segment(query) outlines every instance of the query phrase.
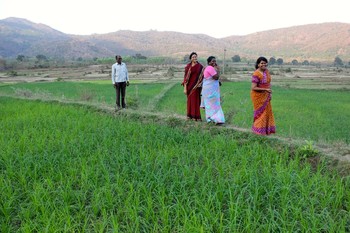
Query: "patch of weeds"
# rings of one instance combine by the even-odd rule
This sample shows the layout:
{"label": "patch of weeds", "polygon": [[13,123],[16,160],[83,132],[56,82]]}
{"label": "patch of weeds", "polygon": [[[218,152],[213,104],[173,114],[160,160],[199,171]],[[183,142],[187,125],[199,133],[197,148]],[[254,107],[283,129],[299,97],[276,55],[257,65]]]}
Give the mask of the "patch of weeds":
{"label": "patch of weeds", "polygon": [[303,145],[297,149],[297,153],[303,157],[304,158],[308,158],[313,157],[319,154],[319,152],[314,146],[312,141],[305,140],[305,143],[307,143]]}
{"label": "patch of weeds", "polygon": [[45,100],[49,99],[52,99],[52,93],[49,92],[44,90],[36,89],[35,94],[36,97],[40,97],[42,99],[47,99]]}
{"label": "patch of weeds", "polygon": [[292,86],[288,83],[289,84],[285,84],[285,88],[288,89],[292,88],[290,87]]}
{"label": "patch of weeds", "polygon": [[29,98],[33,96],[33,92],[31,90],[23,88],[14,88],[14,90],[17,96],[21,96]]}
{"label": "patch of weeds", "polygon": [[175,69],[174,67],[169,67],[166,74],[164,75],[167,77],[174,77]]}
{"label": "patch of weeds", "polygon": [[7,75],[13,77],[18,76],[18,73],[15,71],[12,70],[8,72]]}
{"label": "patch of weeds", "polygon": [[169,127],[174,127],[179,126],[183,124],[183,120],[180,119],[176,117],[168,116],[170,117],[166,118],[166,121],[167,125],[171,126]]}
{"label": "patch of weeds", "polygon": [[138,68],[130,69],[130,72],[141,73],[146,70],[145,68],[141,67],[136,67]]}
{"label": "patch of weeds", "polygon": [[289,67],[285,69],[285,72],[288,73],[292,73],[292,69]]}
{"label": "patch of weeds", "polygon": [[232,121],[237,112],[236,108],[234,107],[232,107],[232,109],[228,111],[225,112],[226,124],[232,124]]}
{"label": "patch of weeds", "polygon": [[127,103],[126,103],[128,108],[135,109],[137,109],[139,105],[139,101],[137,97],[132,96],[128,96],[130,97],[127,97]]}
{"label": "patch of weeds", "polygon": [[96,94],[95,93],[88,90],[82,90],[80,94],[79,93],[80,99],[80,100],[85,101],[91,101],[95,98]]}

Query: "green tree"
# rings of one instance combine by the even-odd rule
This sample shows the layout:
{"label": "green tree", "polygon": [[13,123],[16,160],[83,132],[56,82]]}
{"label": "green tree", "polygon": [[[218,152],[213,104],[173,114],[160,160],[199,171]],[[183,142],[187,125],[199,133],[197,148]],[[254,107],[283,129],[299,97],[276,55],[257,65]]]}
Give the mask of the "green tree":
{"label": "green tree", "polygon": [[16,60],[21,62],[24,61],[25,57],[24,55],[18,55],[16,59]]}
{"label": "green tree", "polygon": [[46,56],[41,54],[38,54],[36,57],[37,60],[40,61],[47,61],[48,60]]}
{"label": "green tree", "polygon": [[335,57],[334,61],[334,65],[337,66],[343,66],[344,65],[342,59],[337,56],[338,57]]}
{"label": "green tree", "polygon": [[302,63],[302,65],[309,65],[309,61],[308,60],[304,60]]}
{"label": "green tree", "polygon": [[298,65],[300,63],[295,59],[293,60],[292,61],[292,65]]}
{"label": "green tree", "polygon": [[189,56],[191,55],[187,54],[186,54],[183,59],[183,61],[187,63],[188,61],[189,63]]}
{"label": "green tree", "polygon": [[138,59],[147,59],[147,57],[142,55],[139,53],[137,53],[137,55],[136,53],[134,57],[133,55],[133,58]]}
{"label": "green tree", "polygon": [[231,58],[233,62],[241,62],[241,59],[239,55],[235,55]]}
{"label": "green tree", "polygon": [[0,58],[0,70],[5,70],[6,68],[6,60]]}
{"label": "green tree", "polygon": [[278,58],[276,62],[277,62],[278,65],[282,65],[283,63],[283,59],[282,58]]}
{"label": "green tree", "polygon": [[276,59],[273,57],[270,58],[268,63],[271,65],[274,65],[276,63]]}

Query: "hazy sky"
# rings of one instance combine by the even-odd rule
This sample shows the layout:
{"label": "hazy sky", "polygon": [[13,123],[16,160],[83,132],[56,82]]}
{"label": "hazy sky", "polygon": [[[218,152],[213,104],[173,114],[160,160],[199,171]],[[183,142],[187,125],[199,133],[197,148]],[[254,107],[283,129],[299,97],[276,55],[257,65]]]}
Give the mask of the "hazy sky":
{"label": "hazy sky", "polygon": [[296,0],[292,1],[270,0],[174,0],[96,0],[4,0],[0,0],[0,20],[10,17],[24,18],[35,23],[42,23],[62,32],[69,34],[87,35],[96,33],[100,34],[122,30],[145,31],[151,30],[164,31],[174,31],[195,34],[199,33],[218,38],[234,35],[244,35],[267,30],[314,23],[335,22],[350,23],[350,15],[347,5],[348,0]]}

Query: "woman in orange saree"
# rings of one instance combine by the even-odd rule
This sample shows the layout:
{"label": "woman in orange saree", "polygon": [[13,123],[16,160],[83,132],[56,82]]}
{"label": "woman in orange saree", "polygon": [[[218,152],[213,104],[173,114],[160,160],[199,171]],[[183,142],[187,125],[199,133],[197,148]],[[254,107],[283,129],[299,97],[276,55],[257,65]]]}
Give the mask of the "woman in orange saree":
{"label": "woman in orange saree", "polygon": [[255,68],[256,69],[252,76],[251,97],[254,109],[254,119],[253,123],[252,130],[255,134],[263,135],[267,135],[272,134],[276,132],[276,128],[271,103],[271,77],[268,69],[267,68],[268,60],[264,57],[259,57],[256,62]]}
{"label": "woman in orange saree", "polygon": [[193,51],[189,57],[191,62],[186,65],[185,70],[184,79],[182,83],[184,87],[184,94],[187,95],[187,119],[191,119],[197,121],[201,121],[200,102],[201,104],[201,92],[202,88],[203,76],[204,67],[197,60],[197,54]]}

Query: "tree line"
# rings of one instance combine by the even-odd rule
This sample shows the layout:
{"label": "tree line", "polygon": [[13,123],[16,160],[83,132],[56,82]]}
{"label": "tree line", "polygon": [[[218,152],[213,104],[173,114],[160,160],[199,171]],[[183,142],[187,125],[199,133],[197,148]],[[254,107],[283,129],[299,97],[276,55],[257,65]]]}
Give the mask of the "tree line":
{"label": "tree line", "polygon": [[[270,62],[267,62],[271,65],[277,64],[278,65],[282,65],[284,64],[284,60],[281,58],[270,57],[268,61]],[[300,62],[296,59],[293,59],[291,62],[292,65],[308,65],[313,64],[307,60]],[[343,66],[345,65],[341,58],[337,56],[336,56],[333,62],[333,65],[336,66]],[[231,57],[232,62],[236,63],[241,62],[241,57],[238,55],[233,55],[235,56]],[[350,65],[350,61],[349,61],[347,65]]]}
{"label": "tree line", "polygon": [[[112,64],[116,61],[113,57],[105,58],[100,58],[96,57],[92,58],[82,58],[82,57],[67,59],[62,58],[60,59],[55,59],[49,58],[43,54],[39,54],[34,57],[29,57],[21,54],[15,59],[9,59],[7,60],[0,58],[0,70],[7,70],[25,68],[39,68],[62,67],[69,67],[82,66],[96,64]],[[130,64],[155,64],[159,65],[174,64],[180,64],[184,63],[189,62],[189,54],[186,54],[183,58],[183,60],[179,60],[175,58],[165,57],[147,57],[139,53],[134,54],[136,55],[123,56],[124,61]],[[350,66],[350,62],[344,63],[342,59],[338,55],[334,59],[333,63],[329,64],[338,67],[344,67]],[[289,64],[296,65],[318,65],[318,64],[307,60],[299,61],[297,59],[293,59]],[[269,65],[281,65],[286,64],[282,58],[269,57]],[[252,62],[245,59],[241,59],[240,55],[234,55],[231,59],[232,63],[247,62]],[[200,61],[206,63],[206,61],[203,57],[204,61]]]}

